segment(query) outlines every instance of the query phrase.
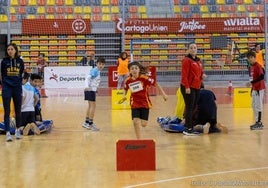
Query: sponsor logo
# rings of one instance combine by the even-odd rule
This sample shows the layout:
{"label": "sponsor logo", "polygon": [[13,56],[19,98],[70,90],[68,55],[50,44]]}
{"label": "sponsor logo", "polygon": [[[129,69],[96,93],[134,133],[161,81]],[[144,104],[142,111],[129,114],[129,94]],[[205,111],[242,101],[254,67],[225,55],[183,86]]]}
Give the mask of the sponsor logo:
{"label": "sponsor logo", "polygon": [[134,150],[146,148],[146,145],[133,145],[127,144],[125,147],[126,150]]}
{"label": "sponsor logo", "polygon": [[201,24],[197,21],[193,19],[192,21],[186,22],[181,22],[180,25],[180,29],[179,27],[178,32],[183,32],[185,30],[195,31],[196,30],[204,30],[206,29],[206,25],[205,24]]}
{"label": "sponsor logo", "polygon": [[75,33],[81,33],[85,31],[86,29],[86,22],[85,24],[84,20],[80,19],[75,19],[72,24],[72,28]]}
{"label": "sponsor logo", "polygon": [[118,76],[117,71],[113,71],[112,73],[113,77],[112,76],[113,80],[114,81],[118,81]]}
{"label": "sponsor logo", "polygon": [[75,74],[76,73],[72,74],[61,74],[59,75],[53,72],[53,69],[51,69],[50,72],[49,80],[55,80],[57,82],[78,82],[85,81],[85,75],[81,74],[83,75]]}
{"label": "sponsor logo", "polygon": [[248,93],[250,92],[248,91],[238,91],[239,94]]}
{"label": "sponsor logo", "polygon": [[259,26],[260,24],[260,20],[259,18],[255,18],[248,17],[244,18],[232,18],[225,21],[224,22],[224,26]]}
{"label": "sponsor logo", "polygon": [[[167,25],[163,25],[152,23],[147,22],[149,21],[135,20],[133,21],[125,22],[125,32],[134,32],[138,33],[153,32],[166,32],[168,31],[168,27]],[[122,27],[123,20],[120,18],[118,23],[117,24],[117,29],[121,31],[123,30]]]}

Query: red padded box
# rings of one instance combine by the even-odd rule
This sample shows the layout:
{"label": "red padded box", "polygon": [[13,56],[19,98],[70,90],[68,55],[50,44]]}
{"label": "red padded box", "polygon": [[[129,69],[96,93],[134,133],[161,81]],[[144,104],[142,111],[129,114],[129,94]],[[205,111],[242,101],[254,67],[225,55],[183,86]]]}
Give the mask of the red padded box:
{"label": "red padded box", "polygon": [[156,162],[155,153],[155,142],[152,140],[119,140],[116,144],[116,154],[117,170],[120,171],[147,171],[152,170],[152,171],[156,169],[156,167],[155,160]]}

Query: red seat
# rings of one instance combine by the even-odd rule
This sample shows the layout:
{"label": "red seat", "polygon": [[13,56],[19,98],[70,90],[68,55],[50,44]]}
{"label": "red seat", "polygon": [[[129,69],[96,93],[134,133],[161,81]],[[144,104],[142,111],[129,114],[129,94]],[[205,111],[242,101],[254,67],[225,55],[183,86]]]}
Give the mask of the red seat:
{"label": "red seat", "polygon": [[38,2],[37,2],[39,6],[43,6],[46,5],[46,0],[38,0]]}
{"label": "red seat", "polygon": [[50,14],[54,14],[55,10],[55,8],[51,6],[49,6],[48,8],[47,6],[46,12]]}
{"label": "red seat", "polygon": [[102,20],[102,16],[99,14],[94,14],[96,15],[92,15],[92,21],[94,22],[98,22]]}
{"label": "red seat", "polygon": [[20,6],[26,6],[27,5],[27,1],[25,0],[20,0],[19,3]]}
{"label": "red seat", "polygon": [[19,7],[18,8],[18,13],[23,14],[27,13],[26,12],[26,11],[25,7],[21,6]]}
{"label": "red seat", "polygon": [[57,6],[64,6],[64,0],[56,0],[55,3]]}
{"label": "red seat", "polygon": [[118,0],[110,0],[110,4],[114,6],[117,6],[118,4]]}
{"label": "red seat", "polygon": [[97,14],[101,13],[101,8],[98,6],[94,6],[92,9],[92,13]]}

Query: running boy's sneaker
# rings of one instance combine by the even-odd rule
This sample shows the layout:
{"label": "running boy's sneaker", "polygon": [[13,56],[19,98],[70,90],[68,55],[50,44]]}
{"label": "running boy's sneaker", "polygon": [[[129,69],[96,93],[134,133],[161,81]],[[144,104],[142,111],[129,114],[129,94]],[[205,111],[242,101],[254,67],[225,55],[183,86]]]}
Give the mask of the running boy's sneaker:
{"label": "running boy's sneaker", "polygon": [[82,127],[83,127],[90,130],[91,129],[88,123],[86,122],[85,121],[82,125]]}
{"label": "running boy's sneaker", "polygon": [[183,134],[189,136],[196,136],[200,135],[200,133],[195,131],[192,129],[185,129],[187,130],[183,131]]}
{"label": "running boy's sneaker", "polygon": [[96,125],[92,123],[93,124],[89,125],[90,129],[93,131],[99,131],[100,129],[96,127]]}
{"label": "running boy's sneaker", "polygon": [[12,140],[12,138],[10,132],[6,133],[6,140],[7,142],[11,142]]}
{"label": "running boy's sneaker", "polygon": [[253,130],[262,130],[263,129],[263,125],[262,122],[256,122],[254,125],[250,126],[250,129]]}
{"label": "running boy's sneaker", "polygon": [[21,139],[22,137],[21,132],[20,134],[20,130],[16,129],[15,131],[15,135],[16,139]]}

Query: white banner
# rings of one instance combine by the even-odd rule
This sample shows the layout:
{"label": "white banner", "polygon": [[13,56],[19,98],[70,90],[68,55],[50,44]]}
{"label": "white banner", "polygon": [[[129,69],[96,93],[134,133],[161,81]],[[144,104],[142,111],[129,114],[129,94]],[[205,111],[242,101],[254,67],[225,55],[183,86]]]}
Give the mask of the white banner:
{"label": "white banner", "polygon": [[93,67],[89,66],[71,66],[69,67],[45,67],[44,72],[44,84],[45,88],[84,88],[85,86],[85,79],[88,74],[89,74],[90,70]]}

